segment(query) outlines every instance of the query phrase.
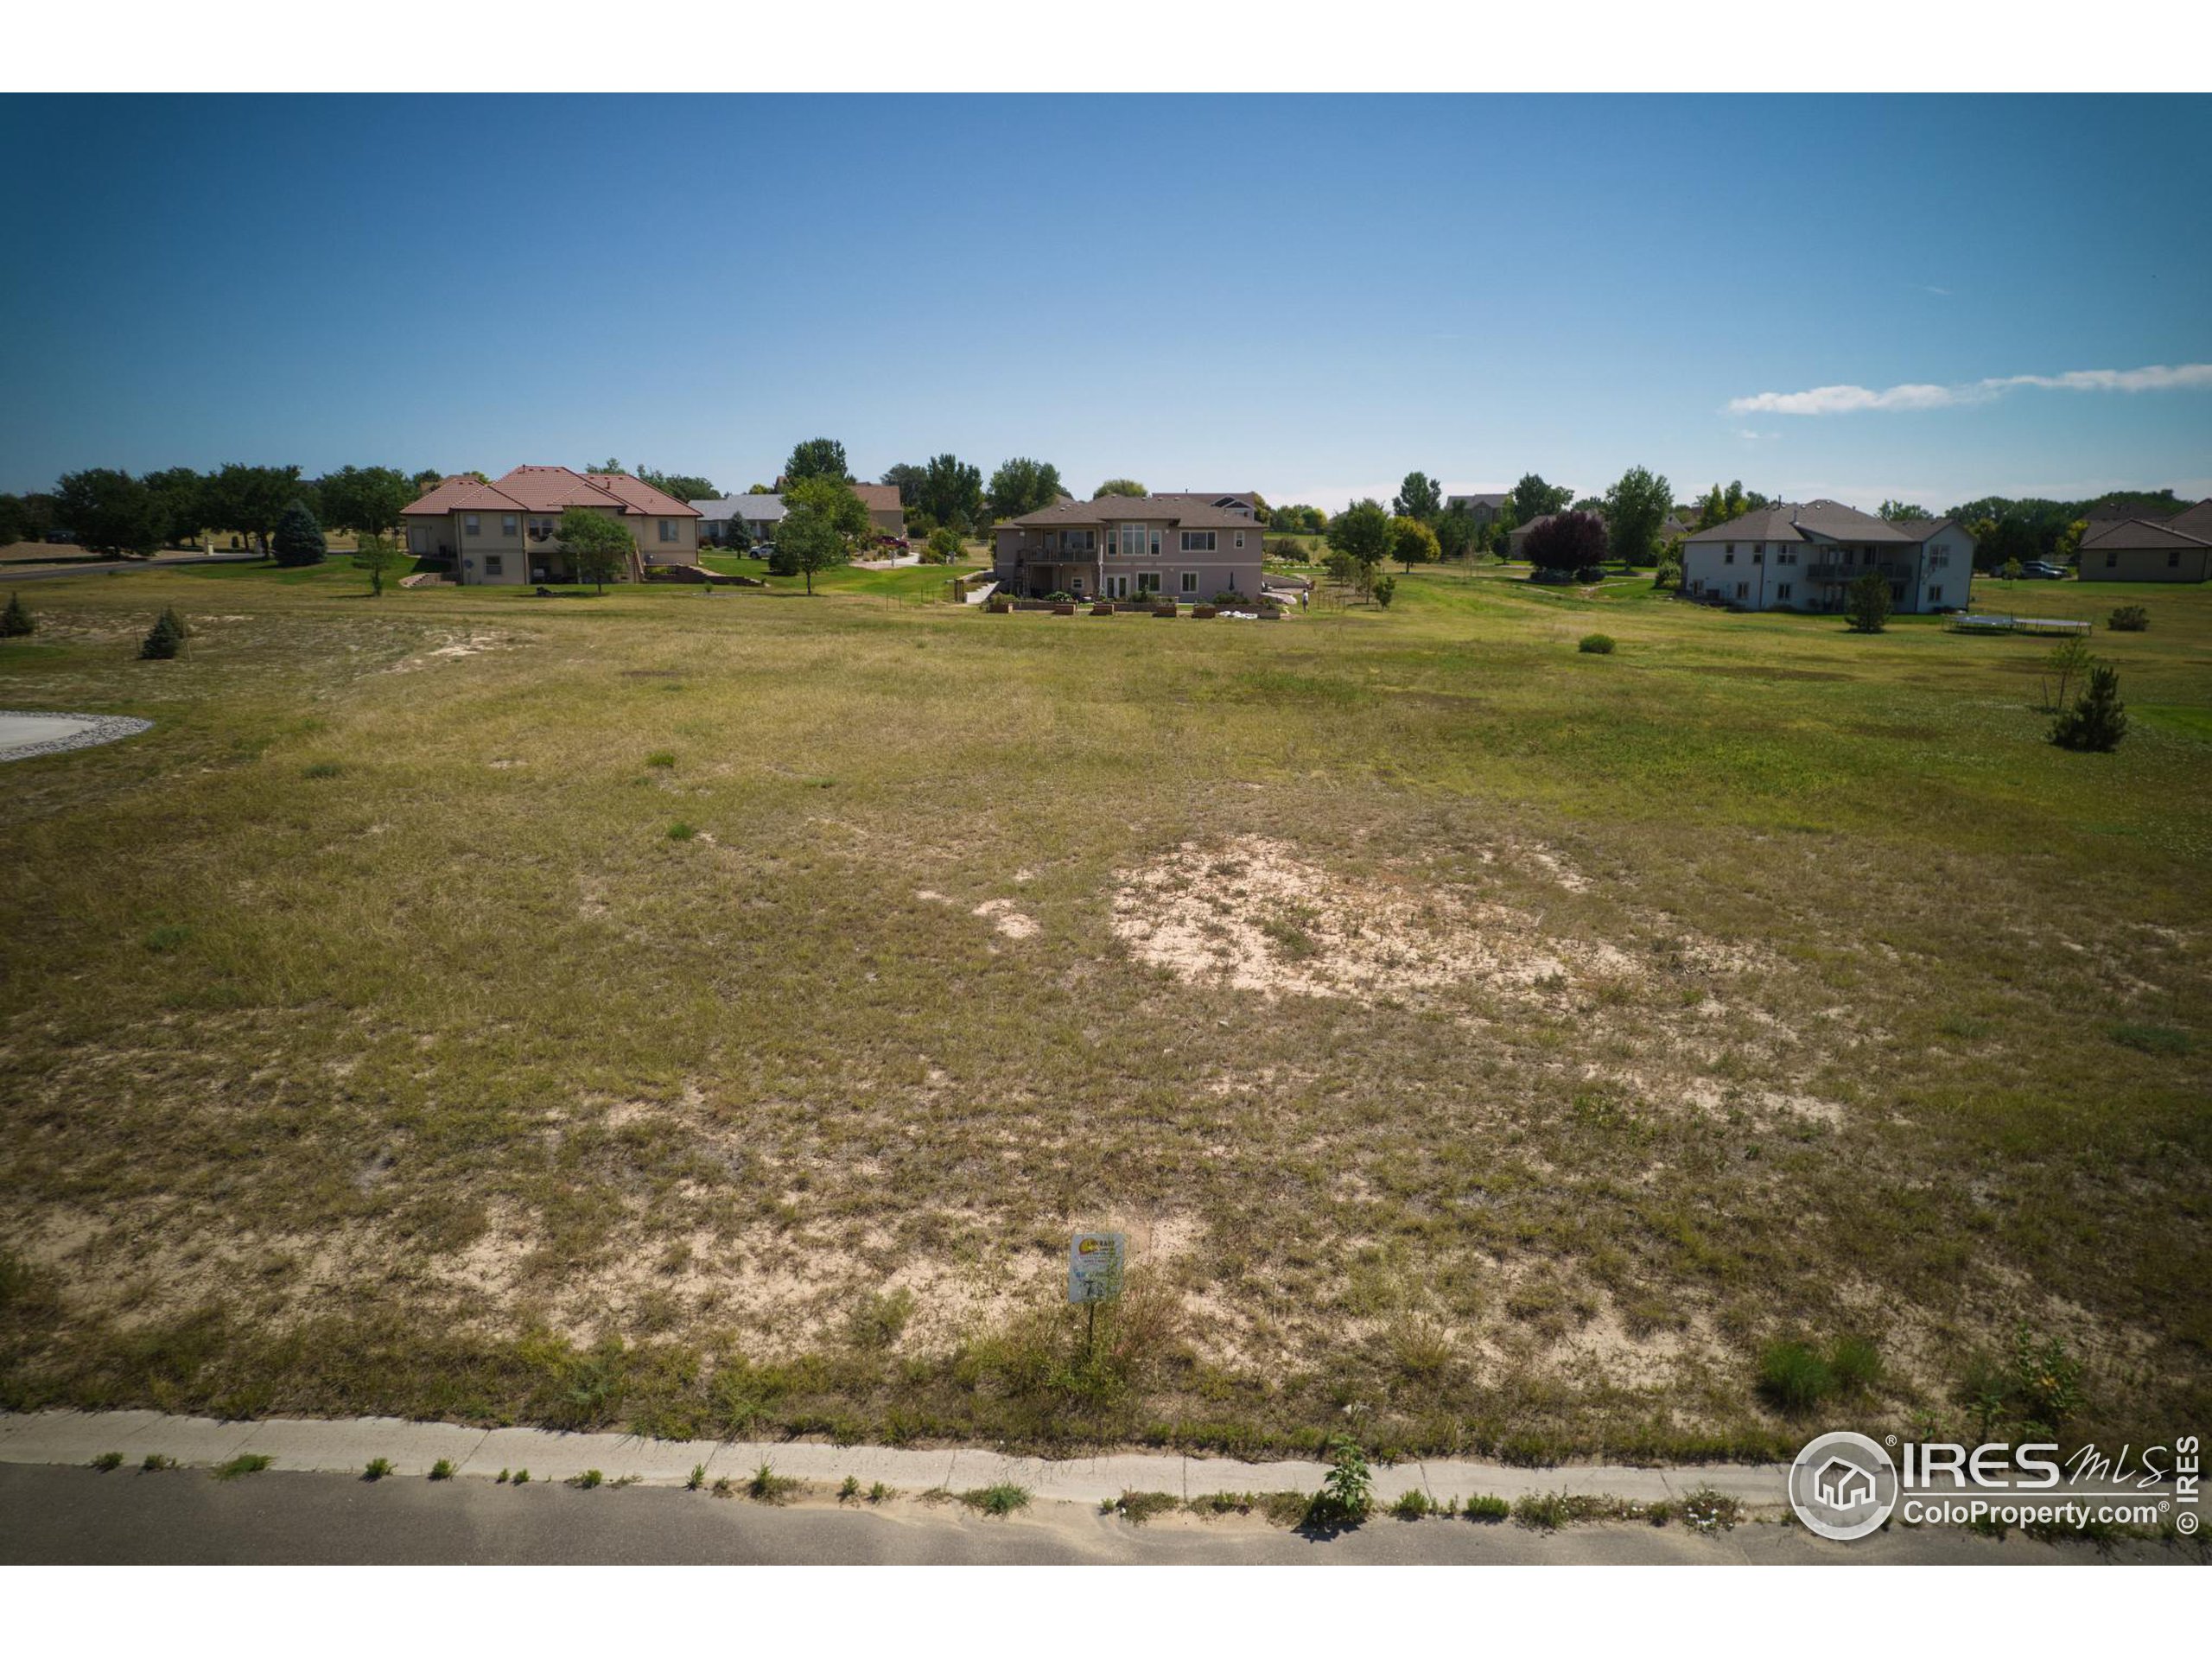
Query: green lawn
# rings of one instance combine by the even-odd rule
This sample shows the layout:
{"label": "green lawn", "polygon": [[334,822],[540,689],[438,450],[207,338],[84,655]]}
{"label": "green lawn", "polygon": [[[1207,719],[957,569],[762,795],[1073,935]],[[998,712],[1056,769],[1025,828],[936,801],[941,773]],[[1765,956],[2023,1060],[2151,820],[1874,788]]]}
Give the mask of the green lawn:
{"label": "green lawn", "polygon": [[[836,572],[821,594],[617,586],[595,599],[426,588],[370,600],[344,563],[301,574],[239,566],[37,584],[37,636],[0,644],[0,707],[133,713],[156,725],[128,742],[1,766],[0,1405],[148,1405],[226,1413],[373,1411],[702,1433],[1303,1446],[1349,1423],[1375,1449],[1684,1456],[1794,1450],[1811,1425],[1967,1427],[1964,1382],[2023,1328],[2080,1357],[2082,1390],[2063,1433],[2157,1440],[2206,1414],[2212,593],[2139,585],[1982,583],[1981,607],[2090,616],[2141,602],[2150,632],[2094,636],[2137,719],[2115,755],[2061,753],[2037,703],[2048,640],[1961,637],[1920,618],[1861,639],[1829,619],[1726,614],[1669,601],[1638,577],[1558,591],[1492,568],[1402,574],[1389,611],[1330,607],[1274,623],[983,613],[940,603],[944,571]],[[1881,1376],[1808,1417],[1780,1416],[1752,1388],[1766,1344],[1874,1339]],[[1128,1294],[1089,1351],[1061,1294],[1068,1230],[1117,1224],[1136,1246]],[[135,642],[168,602],[195,628],[181,660],[138,664]]]}

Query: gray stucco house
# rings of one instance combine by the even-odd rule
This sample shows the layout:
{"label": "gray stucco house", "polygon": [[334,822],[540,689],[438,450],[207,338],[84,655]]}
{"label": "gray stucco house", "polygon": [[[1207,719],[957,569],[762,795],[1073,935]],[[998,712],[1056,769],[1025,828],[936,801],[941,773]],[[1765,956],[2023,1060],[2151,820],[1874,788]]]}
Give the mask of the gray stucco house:
{"label": "gray stucco house", "polygon": [[1060,591],[1084,597],[1131,598],[1150,592],[1185,602],[1205,602],[1226,591],[1255,600],[1262,589],[1262,529],[1249,509],[1216,504],[1224,498],[1192,493],[1139,497],[1110,496],[1087,502],[1065,500],[995,526],[994,575],[1005,591],[1036,598]]}

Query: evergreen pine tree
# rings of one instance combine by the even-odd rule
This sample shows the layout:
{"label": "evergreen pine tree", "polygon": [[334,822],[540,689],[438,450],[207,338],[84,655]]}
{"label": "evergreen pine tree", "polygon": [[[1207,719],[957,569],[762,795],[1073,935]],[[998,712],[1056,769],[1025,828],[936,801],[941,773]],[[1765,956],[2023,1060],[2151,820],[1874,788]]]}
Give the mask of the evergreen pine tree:
{"label": "evergreen pine tree", "polygon": [[271,541],[275,559],[279,566],[302,567],[321,563],[327,554],[327,542],[318,521],[304,502],[296,500],[283,512]]}
{"label": "evergreen pine tree", "polygon": [[2107,752],[2115,749],[2126,732],[2128,721],[2117,694],[2117,670],[2109,666],[2099,666],[2090,669],[2086,690],[2073,708],[2062,713],[2053,723],[2050,740],[2058,746],[2075,750]]}
{"label": "evergreen pine tree", "polygon": [[1873,634],[1884,631],[1892,607],[1889,584],[1878,573],[1870,572],[1853,582],[1848,590],[1847,626],[1853,631]]}
{"label": "evergreen pine tree", "polygon": [[15,638],[29,636],[35,631],[36,624],[35,618],[22,602],[19,594],[11,594],[10,601],[3,612],[0,612],[0,638]]}
{"label": "evergreen pine tree", "polygon": [[187,634],[184,624],[172,607],[165,607],[156,622],[143,640],[139,656],[142,660],[165,660],[174,658],[178,655]]}

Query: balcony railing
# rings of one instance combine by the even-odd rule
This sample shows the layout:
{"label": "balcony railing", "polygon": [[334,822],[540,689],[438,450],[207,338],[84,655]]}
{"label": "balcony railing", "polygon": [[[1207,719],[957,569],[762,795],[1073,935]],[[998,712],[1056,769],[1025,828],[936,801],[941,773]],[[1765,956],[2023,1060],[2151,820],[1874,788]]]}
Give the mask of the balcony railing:
{"label": "balcony railing", "polygon": [[1808,581],[1823,583],[1848,583],[1870,574],[1878,575],[1886,582],[1910,581],[1915,573],[1911,564],[1893,563],[1874,563],[1853,564],[1818,563],[1807,568]]}

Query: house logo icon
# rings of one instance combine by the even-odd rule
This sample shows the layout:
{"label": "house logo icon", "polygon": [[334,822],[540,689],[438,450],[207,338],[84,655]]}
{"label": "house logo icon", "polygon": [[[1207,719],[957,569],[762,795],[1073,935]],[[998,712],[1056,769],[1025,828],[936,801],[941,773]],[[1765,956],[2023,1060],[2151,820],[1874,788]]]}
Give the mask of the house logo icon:
{"label": "house logo icon", "polygon": [[1875,1482],[1872,1475],[1859,1465],[1840,1456],[1833,1456],[1815,1472],[1814,1484],[1816,1496],[1823,1502],[1838,1510],[1853,1510],[1875,1500]]}
{"label": "house logo icon", "polygon": [[1841,1542],[1869,1536],[1888,1520],[1900,1496],[1897,1473],[1887,1450],[1873,1440],[1854,1432],[1840,1431],[1821,1435],[1805,1446],[1791,1465],[1788,1483],[1789,1497],[1798,1519],[1815,1535]]}

